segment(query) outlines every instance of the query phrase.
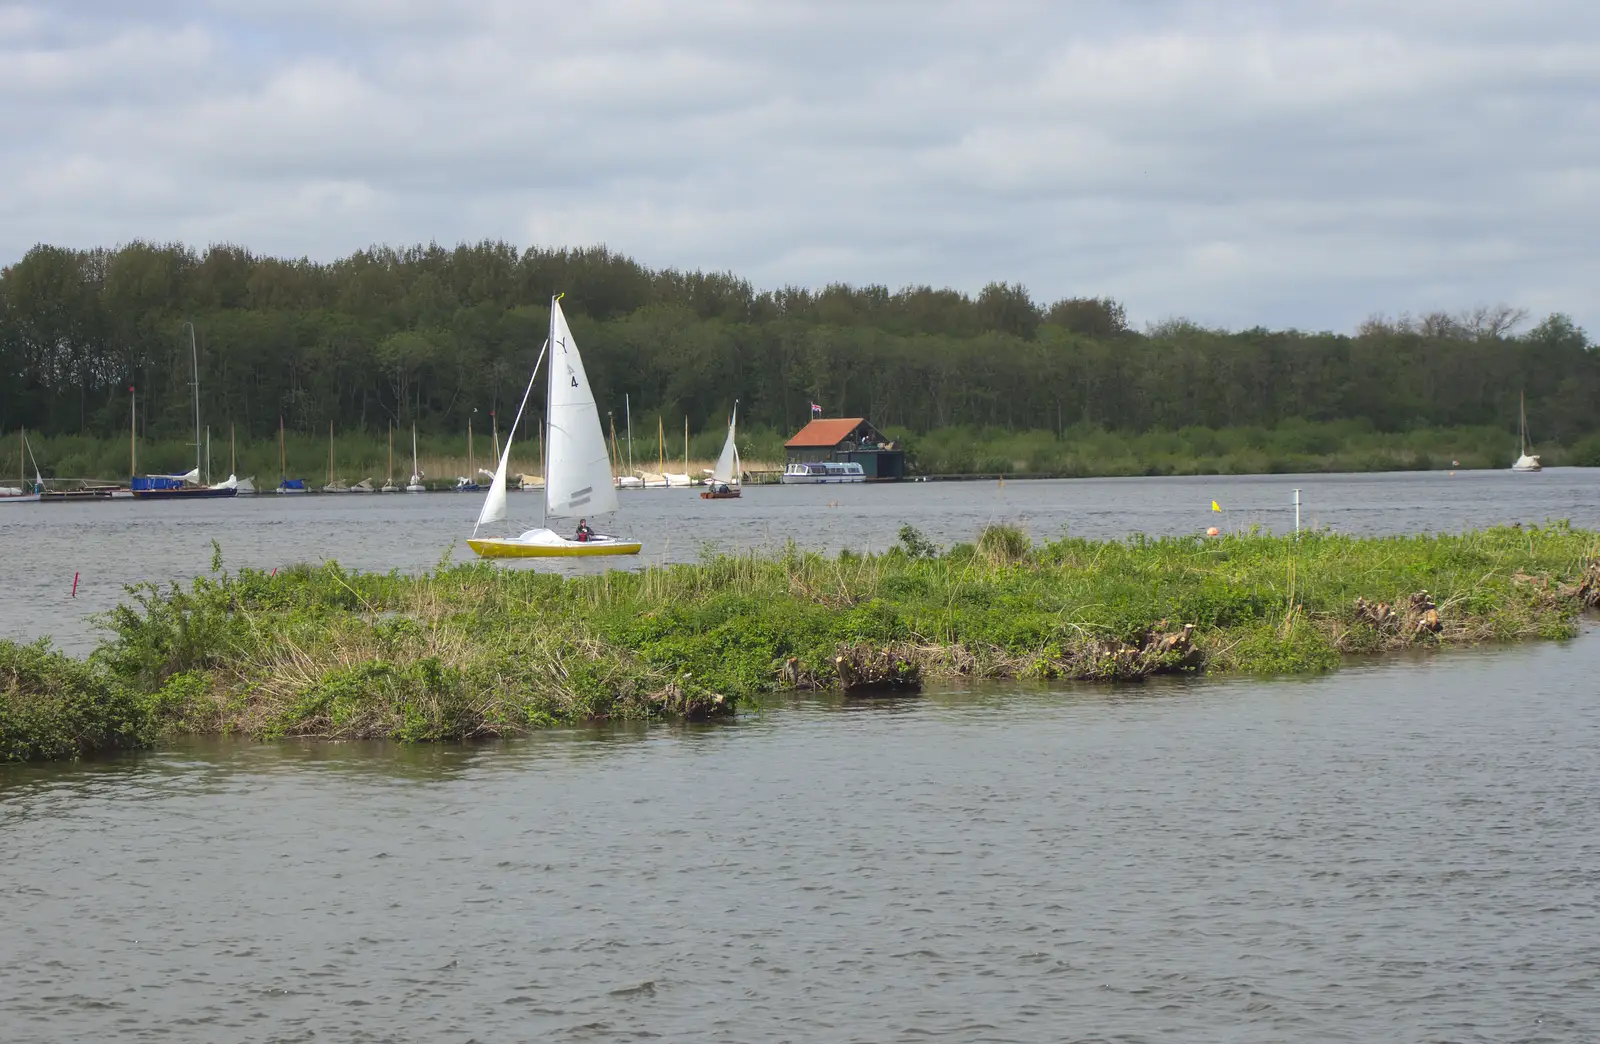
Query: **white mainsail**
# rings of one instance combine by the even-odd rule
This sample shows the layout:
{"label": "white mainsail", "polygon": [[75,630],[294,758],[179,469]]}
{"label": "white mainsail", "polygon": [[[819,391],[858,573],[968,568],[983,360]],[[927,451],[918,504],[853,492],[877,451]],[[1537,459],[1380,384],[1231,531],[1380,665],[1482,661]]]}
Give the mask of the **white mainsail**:
{"label": "white mainsail", "polygon": [[557,299],[552,302],[550,335],[548,349],[551,361],[548,373],[549,390],[547,416],[548,429],[545,496],[546,516],[573,517],[604,514],[617,511],[619,506],[612,476],[612,469],[596,405],[575,341]]}
{"label": "white mainsail", "polygon": [[507,472],[512,442],[533,387],[539,367],[548,348],[548,341],[543,348],[535,365],[512,427],[509,432],[482,509],[474,530],[490,522],[501,520],[507,517]]}
{"label": "white mainsail", "polygon": [[737,403],[735,403],[729,426],[726,440],[712,472],[712,479],[719,483],[727,484],[735,482],[737,477],[735,435],[737,408]]}

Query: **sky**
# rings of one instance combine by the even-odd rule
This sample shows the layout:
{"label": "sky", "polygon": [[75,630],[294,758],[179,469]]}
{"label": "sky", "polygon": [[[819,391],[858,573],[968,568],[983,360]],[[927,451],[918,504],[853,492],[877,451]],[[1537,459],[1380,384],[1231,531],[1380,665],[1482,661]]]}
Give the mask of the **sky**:
{"label": "sky", "polygon": [[1324,0],[1317,2],[727,0],[277,0],[0,0],[0,264],[12,263],[38,242],[85,248],[137,240],[240,243],[259,253],[330,260],[370,245],[503,239],[524,247],[606,245],[654,268],[731,271],[764,288],[835,283],[950,286],[973,294],[990,281],[1021,282],[1040,303],[1072,296],[1116,296],[1137,325],[1181,317],[1209,326],[1352,330],[1366,318],[1507,303],[1539,316],[1561,310],[1600,336],[1600,14],[1592,0]]}

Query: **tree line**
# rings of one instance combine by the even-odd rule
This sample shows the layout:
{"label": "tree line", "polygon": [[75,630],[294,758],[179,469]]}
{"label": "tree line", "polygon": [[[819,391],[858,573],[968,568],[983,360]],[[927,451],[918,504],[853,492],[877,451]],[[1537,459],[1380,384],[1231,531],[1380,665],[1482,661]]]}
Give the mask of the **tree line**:
{"label": "tree line", "polygon": [[828,415],[866,415],[883,427],[918,433],[956,426],[1061,433],[1086,426],[1124,433],[1360,419],[1382,433],[1475,424],[1516,430],[1519,393],[1526,393],[1531,430],[1540,441],[1570,441],[1600,429],[1600,357],[1581,328],[1559,313],[1532,324],[1511,308],[1372,320],[1352,334],[1262,329],[1223,332],[1177,319],[1134,331],[1118,301],[1095,297],[1037,303],[1021,285],[993,282],[976,295],[929,287],[847,286],[759,290],[734,274],[652,270],[608,249],[520,249],[504,242],[364,250],[328,264],[259,256],[240,246],[136,243],[86,251],[40,244],[0,273],[0,429],[111,435],[127,431],[133,387],[141,434],[180,438],[192,429],[189,323],[193,324],[205,418],[259,438],[284,426],[302,432],[418,426],[424,432],[461,432],[473,415],[514,412],[545,335],[550,295],[560,292],[602,410],[621,414],[625,395],[635,410],[687,416],[696,430],[719,428],[737,397],[741,418],[782,431],[796,429],[817,402]]}

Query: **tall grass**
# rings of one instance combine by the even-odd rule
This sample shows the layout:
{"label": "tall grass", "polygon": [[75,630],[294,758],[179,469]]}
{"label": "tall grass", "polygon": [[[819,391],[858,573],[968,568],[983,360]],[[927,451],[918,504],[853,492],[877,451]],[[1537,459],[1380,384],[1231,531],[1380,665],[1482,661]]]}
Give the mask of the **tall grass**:
{"label": "tall grass", "polygon": [[[907,526],[898,546],[883,554],[826,556],[790,546],[775,554],[713,555],[697,563],[573,577],[469,563],[418,576],[345,572],[336,565],[215,574],[187,586],[140,586],[104,620],[109,635],[78,676],[58,662],[59,683],[37,672],[5,697],[20,706],[41,688],[131,694],[141,716],[129,736],[230,732],[256,736],[304,735],[431,740],[514,734],[554,724],[606,718],[719,715],[778,687],[841,685],[853,663],[893,662],[902,675],[1134,679],[1166,671],[1276,673],[1331,670],[1347,652],[1569,636],[1584,608],[1600,605],[1600,535],[1559,524],[1544,528],[1507,528],[1450,536],[1359,538],[1325,534],[1095,541],[1067,538],[1035,545],[1015,527],[991,526],[972,543],[941,549]],[[13,750],[67,750],[55,741]],[[33,655],[8,647],[17,663]]]}

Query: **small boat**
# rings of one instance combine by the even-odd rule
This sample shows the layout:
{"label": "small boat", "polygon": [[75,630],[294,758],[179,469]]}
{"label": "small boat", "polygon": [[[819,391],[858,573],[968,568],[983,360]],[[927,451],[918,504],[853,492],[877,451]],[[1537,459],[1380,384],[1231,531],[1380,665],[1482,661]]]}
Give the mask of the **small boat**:
{"label": "small boat", "polygon": [[409,482],[405,489],[406,493],[421,493],[426,492],[426,487],[422,482],[422,476],[418,468],[417,459],[417,447],[415,426],[413,422],[413,472]]}
{"label": "small boat", "polygon": [[[236,486],[225,483],[214,486],[200,485],[200,474],[198,467],[183,475],[149,475],[132,477],[130,488],[134,500],[179,500],[229,498],[237,495]],[[109,489],[105,495],[110,496]]]}
{"label": "small boat", "polygon": [[826,461],[822,462],[792,462],[787,465],[779,481],[784,484],[814,484],[857,483],[865,481],[864,467],[859,463]]}
{"label": "small boat", "polygon": [[466,543],[483,558],[600,556],[639,553],[642,543],[588,530],[581,539],[566,538],[545,527],[528,530],[515,537],[477,537],[479,527],[507,518],[507,469],[513,432],[517,431],[541,362],[550,354],[547,378],[545,491],[542,500],[544,517],[583,518],[617,512],[619,506],[608,452],[595,401],[578,350],[559,303],[560,295],[551,300],[550,333],[532,374],[471,538]]}
{"label": "small boat", "polygon": [[329,481],[320,489],[324,493],[335,493],[342,494],[352,492],[351,488],[335,478],[334,455],[334,424],[330,420],[329,470],[328,468]]}
{"label": "small boat", "polygon": [[283,478],[275,489],[276,493],[285,495],[306,494],[309,490],[303,479],[293,479]]}
{"label": "small boat", "polygon": [[376,491],[373,485],[370,476],[351,486],[348,491],[354,493],[375,493]]}
{"label": "small boat", "polygon": [[1527,435],[1525,403],[1525,393],[1520,398],[1520,430],[1521,454],[1511,467],[1512,472],[1530,473],[1543,471],[1539,456],[1529,453],[1530,446]]}
{"label": "small boat", "polygon": [[709,489],[700,493],[701,499],[731,499],[741,497],[740,481],[741,469],[735,440],[737,405],[736,400],[731,417],[725,442],[716,464],[710,471]]}
{"label": "small boat", "polygon": [[484,490],[484,486],[468,477],[463,476],[458,478],[452,489],[455,492],[467,493],[480,492]]}

